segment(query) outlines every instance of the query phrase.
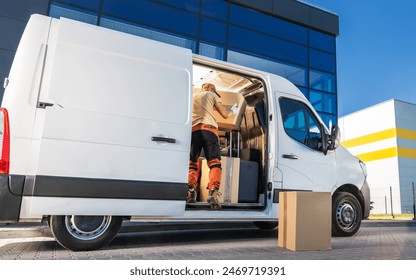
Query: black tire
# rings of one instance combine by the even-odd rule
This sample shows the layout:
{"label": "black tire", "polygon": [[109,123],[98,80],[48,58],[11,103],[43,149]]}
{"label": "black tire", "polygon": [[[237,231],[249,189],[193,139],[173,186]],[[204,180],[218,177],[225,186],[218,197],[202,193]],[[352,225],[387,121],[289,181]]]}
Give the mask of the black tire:
{"label": "black tire", "polygon": [[70,215],[68,216],[52,216],[50,219],[50,225],[51,231],[57,242],[62,246],[73,251],[88,251],[100,249],[110,243],[119,231],[123,218],[116,216],[80,216]]}
{"label": "black tire", "polygon": [[259,228],[260,229],[265,230],[269,230],[274,229],[278,226],[278,222],[277,221],[275,222],[255,221],[257,222],[253,222],[255,226]]}
{"label": "black tire", "polygon": [[361,206],[359,202],[355,196],[349,193],[345,192],[339,192],[334,195],[332,201],[332,236],[352,236],[356,234],[360,227],[362,219],[362,210]]}

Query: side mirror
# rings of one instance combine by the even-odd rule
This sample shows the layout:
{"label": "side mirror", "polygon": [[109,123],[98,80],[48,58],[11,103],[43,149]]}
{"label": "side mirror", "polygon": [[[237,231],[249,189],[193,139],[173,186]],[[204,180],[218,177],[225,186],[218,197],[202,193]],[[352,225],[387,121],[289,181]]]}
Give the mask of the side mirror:
{"label": "side mirror", "polygon": [[329,143],[330,137],[326,132],[326,131],[323,127],[322,125],[322,130],[320,131],[324,132],[322,134],[322,151],[324,155],[327,155],[327,153],[329,149]]}
{"label": "side mirror", "polygon": [[330,141],[328,149],[330,150],[334,150],[337,149],[340,143],[340,130],[338,126],[334,125],[331,129]]}

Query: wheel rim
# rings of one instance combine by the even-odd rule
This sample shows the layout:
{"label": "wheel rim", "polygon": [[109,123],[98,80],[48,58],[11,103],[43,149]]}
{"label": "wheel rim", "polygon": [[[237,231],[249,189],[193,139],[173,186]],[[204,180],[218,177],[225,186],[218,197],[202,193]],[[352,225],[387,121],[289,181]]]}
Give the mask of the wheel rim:
{"label": "wheel rim", "polygon": [[340,227],[344,228],[345,229],[350,229],[356,224],[357,218],[355,209],[351,203],[345,201],[340,203],[337,209],[337,221]]}
{"label": "wheel rim", "polygon": [[111,221],[111,216],[78,216],[72,215],[70,216],[65,216],[65,224],[66,228],[71,235],[76,238],[80,240],[90,240],[95,239],[99,237],[106,232],[110,225]]}

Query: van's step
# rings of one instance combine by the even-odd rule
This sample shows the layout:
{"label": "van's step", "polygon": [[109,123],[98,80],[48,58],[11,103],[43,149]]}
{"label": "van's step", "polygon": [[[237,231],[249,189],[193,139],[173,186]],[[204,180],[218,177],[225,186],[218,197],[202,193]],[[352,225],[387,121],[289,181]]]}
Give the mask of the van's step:
{"label": "van's step", "polygon": [[[260,203],[221,203],[222,209],[226,210],[227,209],[251,210],[258,209],[262,209],[264,208],[264,204]],[[196,203],[187,203],[186,205],[186,209],[193,210],[206,210],[211,208],[209,204],[206,202],[198,202]]]}

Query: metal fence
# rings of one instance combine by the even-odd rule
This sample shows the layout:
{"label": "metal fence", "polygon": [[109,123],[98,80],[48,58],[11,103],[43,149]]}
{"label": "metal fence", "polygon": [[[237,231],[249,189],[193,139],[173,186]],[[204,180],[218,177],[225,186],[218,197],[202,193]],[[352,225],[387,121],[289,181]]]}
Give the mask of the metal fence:
{"label": "metal fence", "polygon": [[379,188],[377,188],[375,192],[372,191],[371,198],[372,203],[371,208],[373,209],[372,213],[384,214],[391,215],[394,219],[396,214],[413,214],[413,219],[416,219],[416,183],[412,181],[411,185],[405,186],[401,186],[399,190],[390,186]]}

